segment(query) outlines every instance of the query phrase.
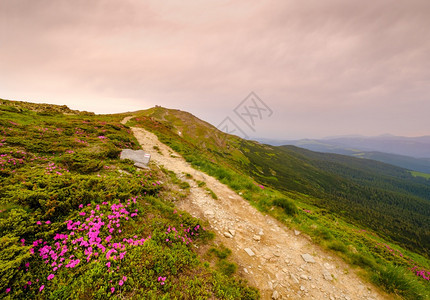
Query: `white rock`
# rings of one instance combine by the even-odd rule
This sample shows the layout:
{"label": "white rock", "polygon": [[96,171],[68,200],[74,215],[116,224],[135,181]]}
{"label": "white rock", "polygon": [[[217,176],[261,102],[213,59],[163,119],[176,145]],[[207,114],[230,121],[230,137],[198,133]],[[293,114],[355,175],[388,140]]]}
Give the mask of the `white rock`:
{"label": "white rock", "polygon": [[295,275],[291,273],[290,276],[292,280],[296,283],[299,283],[299,281]]}
{"label": "white rock", "polygon": [[301,232],[297,230],[294,230],[294,234],[297,236],[300,235]]}
{"label": "white rock", "polygon": [[233,234],[232,236],[229,232],[224,232],[224,236],[228,238],[233,238]]}
{"label": "white rock", "polygon": [[301,274],[303,275],[300,275],[300,279],[301,278],[305,280],[308,280],[308,278],[305,274]]}
{"label": "white rock", "polygon": [[308,263],[314,263],[316,262],[313,257],[314,256],[312,256],[309,254],[303,254],[301,255],[304,261]]}
{"label": "white rock", "polygon": [[244,250],[248,255],[252,257],[256,255],[255,254],[250,248],[244,248]]}
{"label": "white rock", "polygon": [[329,270],[334,269],[334,266],[328,263],[324,263],[323,265],[325,269]]}
{"label": "white rock", "polygon": [[263,236],[264,234],[264,233],[263,229],[260,229],[258,235]]}
{"label": "white rock", "polygon": [[236,232],[235,230],[231,229],[229,229],[229,233],[233,236],[235,236]]}
{"label": "white rock", "polygon": [[262,238],[258,235],[254,235],[253,238],[255,241],[260,241],[261,239]]}
{"label": "white rock", "polygon": [[326,270],[323,270],[323,276],[325,280],[332,281],[333,279],[332,275],[331,274],[331,273]]}
{"label": "white rock", "polygon": [[275,290],[274,290],[271,297],[273,300],[279,299],[279,293]]}
{"label": "white rock", "polygon": [[248,270],[246,269],[248,268],[244,268],[244,272],[247,274],[249,274]]}

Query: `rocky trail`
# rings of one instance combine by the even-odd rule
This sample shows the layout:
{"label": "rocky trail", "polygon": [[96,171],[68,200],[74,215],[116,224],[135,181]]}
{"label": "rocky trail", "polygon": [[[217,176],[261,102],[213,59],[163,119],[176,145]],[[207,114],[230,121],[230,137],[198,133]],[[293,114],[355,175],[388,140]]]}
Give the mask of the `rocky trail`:
{"label": "rocky trail", "polygon": [[[232,250],[231,258],[238,266],[238,271],[240,275],[247,279],[249,283],[259,289],[263,299],[383,299],[393,299],[374,287],[357,276],[354,269],[337,257],[330,254],[313,243],[309,237],[297,231],[288,228],[270,216],[265,216],[227,186],[210,176],[193,168],[180,155],[164,144],[159,141],[155,135],[141,128],[132,128],[134,134],[145,152],[150,153],[152,162],[176,173],[179,178],[189,183],[191,187],[189,197],[176,203],[179,208],[187,211],[194,216],[208,221],[212,230],[217,232],[217,242],[221,242]],[[217,200],[213,199],[205,189],[197,186],[196,180],[204,181],[208,187],[218,196]],[[192,174],[192,179],[185,177],[186,173]]]}

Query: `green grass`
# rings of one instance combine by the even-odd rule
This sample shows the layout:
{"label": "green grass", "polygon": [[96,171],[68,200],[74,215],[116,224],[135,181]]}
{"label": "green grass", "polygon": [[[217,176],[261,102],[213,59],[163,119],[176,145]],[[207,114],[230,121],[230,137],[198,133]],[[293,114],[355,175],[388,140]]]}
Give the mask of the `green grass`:
{"label": "green grass", "polygon": [[415,171],[411,171],[409,172],[413,175],[411,176],[417,177],[421,177],[426,179],[430,179],[430,174],[419,172]]}
{"label": "green grass", "polygon": [[[140,149],[129,127],[119,124],[124,115],[96,116],[92,114],[73,111],[64,106],[40,105],[0,100],[0,296],[7,299],[67,299],[71,298],[102,299],[112,298],[167,299],[215,298],[226,299],[258,299],[259,295],[256,289],[250,287],[235,274],[235,266],[226,261],[212,267],[195,251],[201,247],[211,247],[214,234],[205,230],[205,224],[185,212],[177,210],[172,202],[173,192],[162,181],[189,189],[187,183],[179,180],[172,172],[138,170],[131,161],[120,161],[117,156],[122,148]],[[89,243],[89,229],[98,231],[91,250],[86,243],[72,241],[80,238]],[[42,258],[40,250],[51,246],[52,253]],[[77,264],[66,268],[65,264],[70,264],[76,259],[80,259]],[[187,235],[187,229],[195,234],[191,236]],[[73,228],[68,225],[80,223]],[[60,267],[60,258],[65,258]],[[58,258],[51,256],[54,251]]]}

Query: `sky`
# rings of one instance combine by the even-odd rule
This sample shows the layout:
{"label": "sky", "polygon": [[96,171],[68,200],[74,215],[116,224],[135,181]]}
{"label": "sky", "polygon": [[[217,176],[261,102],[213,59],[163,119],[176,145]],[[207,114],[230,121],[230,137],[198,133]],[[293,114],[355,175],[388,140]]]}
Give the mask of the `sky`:
{"label": "sky", "polygon": [[112,113],[141,110],[157,105],[188,111],[218,127],[243,136],[283,139],[310,138],[348,134],[375,135],[388,133],[406,136],[430,135],[430,0],[393,1],[389,0],[346,1],[342,0],[296,0],[260,1],[238,0],[153,1],[135,0],[0,0],[0,98],[65,105],[73,109],[92,111],[98,113]]}

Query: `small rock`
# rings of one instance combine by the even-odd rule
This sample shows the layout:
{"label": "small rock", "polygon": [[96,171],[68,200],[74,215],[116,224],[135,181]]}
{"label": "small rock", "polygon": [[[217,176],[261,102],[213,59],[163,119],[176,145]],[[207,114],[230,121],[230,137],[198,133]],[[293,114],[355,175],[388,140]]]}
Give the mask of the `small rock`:
{"label": "small rock", "polygon": [[247,274],[249,274],[248,270],[246,269],[248,268],[244,268],[244,272]]}
{"label": "small rock", "polygon": [[305,280],[308,280],[308,277],[304,274],[303,274],[299,277]]}
{"label": "small rock", "polygon": [[232,229],[229,229],[229,233],[233,236],[235,236],[236,231]]}
{"label": "small rock", "polygon": [[254,235],[253,238],[255,241],[260,241],[261,239],[262,238],[258,235]]}
{"label": "small rock", "polygon": [[278,252],[274,252],[273,255],[277,257],[280,257],[281,254]]}
{"label": "small rock", "polygon": [[212,216],[214,215],[214,212],[211,210],[209,210],[205,212],[205,215]]}
{"label": "small rock", "polygon": [[229,232],[224,232],[224,236],[228,238],[233,238],[233,234],[232,236]]}
{"label": "small rock", "polygon": [[307,290],[306,289],[303,285],[301,287],[300,285],[300,290],[303,291]]}
{"label": "small rock", "polygon": [[263,257],[264,259],[269,260],[273,257],[269,254],[265,254]]}
{"label": "small rock", "polygon": [[287,268],[283,268],[282,270],[284,273],[288,273],[288,269]]}
{"label": "small rock", "polygon": [[252,257],[256,255],[255,254],[250,248],[244,248],[244,250],[248,255]]}
{"label": "small rock", "polygon": [[333,279],[332,275],[331,274],[331,273],[326,270],[323,271],[323,276],[325,280],[330,281],[334,280]]}
{"label": "small rock", "polygon": [[299,281],[295,275],[291,273],[290,276],[292,280],[296,283],[299,283]]}
{"label": "small rock", "polygon": [[294,234],[297,236],[300,235],[301,232],[297,230],[294,230]]}
{"label": "small rock", "polygon": [[334,269],[334,266],[328,263],[324,263],[323,265],[325,269],[329,270]]}
{"label": "small rock", "polygon": [[258,235],[263,236],[264,234],[263,230],[261,229],[260,228]]}
{"label": "small rock", "polygon": [[275,289],[272,294],[271,298],[275,300],[278,299],[279,299],[279,294]]}
{"label": "small rock", "polygon": [[312,256],[309,254],[303,254],[301,255],[304,261],[308,263],[314,263],[316,262],[313,257],[314,256]]}

